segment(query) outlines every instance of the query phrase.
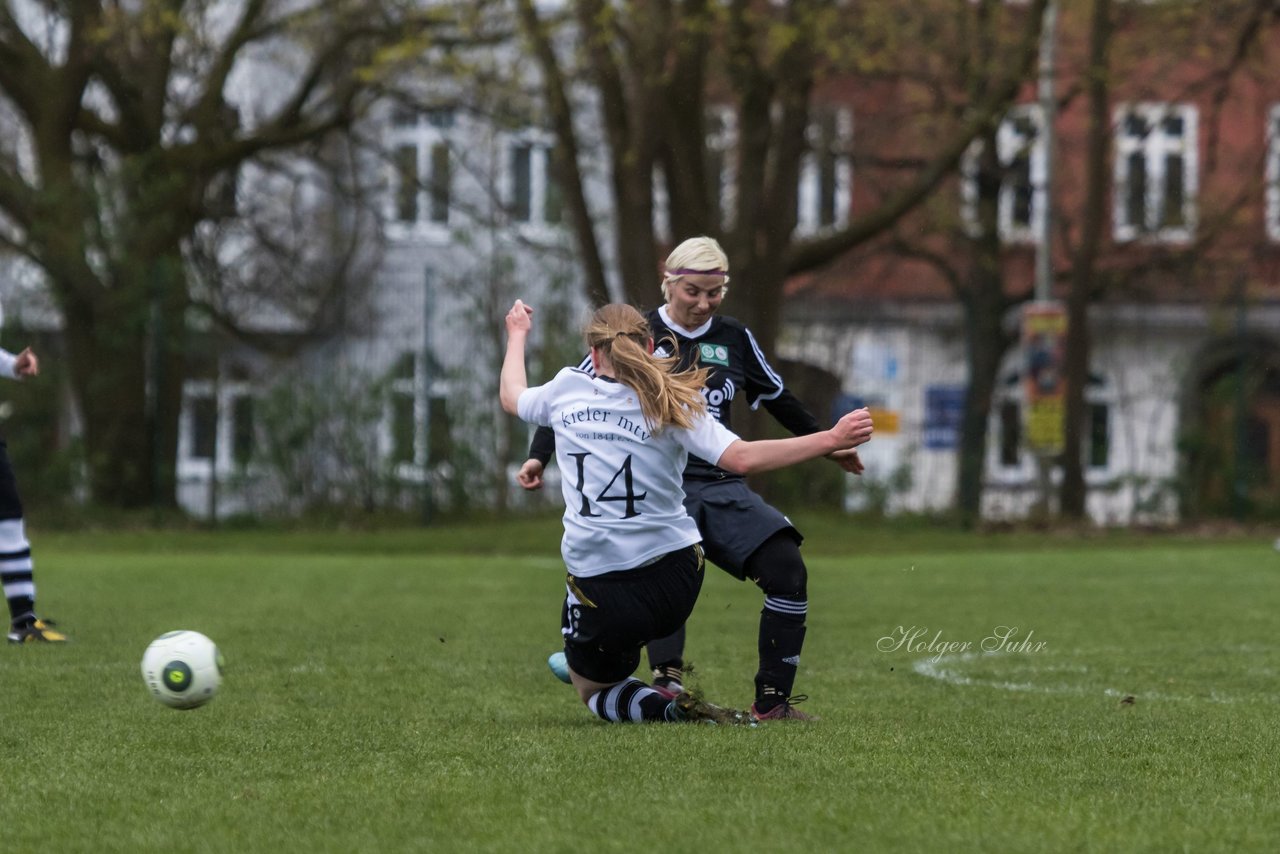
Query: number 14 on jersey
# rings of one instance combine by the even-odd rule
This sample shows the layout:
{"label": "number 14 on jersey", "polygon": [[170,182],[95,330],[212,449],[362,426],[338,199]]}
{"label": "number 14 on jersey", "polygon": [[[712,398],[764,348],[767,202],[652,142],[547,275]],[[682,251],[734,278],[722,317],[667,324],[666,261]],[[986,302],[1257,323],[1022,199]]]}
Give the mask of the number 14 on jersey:
{"label": "number 14 on jersey", "polygon": [[[614,471],[606,484],[593,499],[589,498],[589,493],[604,477],[596,477],[595,467],[587,460],[594,455],[588,452],[567,454],[576,460],[576,488],[582,499],[579,514],[586,517],[598,517],[603,514],[594,511],[592,503],[624,502],[623,518],[632,518],[642,514],[636,508],[636,504],[645,500],[648,491],[636,494],[632,468],[632,455],[628,454],[620,468]],[[592,468],[591,476],[592,486],[588,487],[588,468]],[[620,477],[623,483],[617,485]],[[599,468],[599,462],[593,465]]]}

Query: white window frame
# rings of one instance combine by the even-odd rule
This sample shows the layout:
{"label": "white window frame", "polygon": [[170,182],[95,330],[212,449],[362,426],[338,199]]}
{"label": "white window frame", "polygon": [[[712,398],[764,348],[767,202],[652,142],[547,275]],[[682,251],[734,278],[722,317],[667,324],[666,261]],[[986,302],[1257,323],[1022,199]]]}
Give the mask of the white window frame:
{"label": "white window frame", "polygon": [[394,475],[403,481],[421,483],[426,476],[428,466],[435,462],[428,459],[429,451],[428,443],[429,399],[447,399],[449,395],[449,385],[446,379],[432,378],[429,389],[424,388],[425,357],[420,350],[400,352],[390,368],[393,372],[405,357],[412,357],[413,372],[411,377],[391,376],[387,386],[387,397],[383,409],[383,416],[379,425],[379,445],[382,457],[389,461],[394,451],[395,409],[393,401],[395,396],[411,396],[413,403],[413,460],[395,463]]}
{"label": "white window frame", "polygon": [[[180,479],[207,479],[215,474],[221,478],[241,470],[234,457],[235,413],[238,402],[244,399],[253,400],[252,386],[246,381],[187,380],[183,386],[182,406],[179,418],[179,430],[177,474]],[[214,459],[195,457],[195,400],[216,397],[216,446]]]}
{"label": "white window frame", "polygon": [[[1025,443],[1025,389],[1018,366],[1001,372],[1001,385],[993,396],[988,425],[988,437],[985,469],[989,482],[997,486],[1024,486],[1037,480],[1036,455],[1027,449]],[[1114,385],[1104,375],[1102,383],[1088,383],[1085,394],[1086,418],[1093,418],[1089,407],[1100,405],[1107,406],[1108,430],[1107,464],[1103,466],[1090,466],[1089,461],[1088,444],[1092,439],[1091,422],[1087,423],[1082,435],[1086,484],[1093,486],[1104,484],[1118,475],[1116,440],[1117,397]],[[1017,462],[1013,465],[1006,465],[1001,458],[1002,425],[1001,418],[1003,406],[1012,402],[1018,407],[1019,441]]]}
{"label": "white window frame", "polygon": [[[1005,243],[1038,244],[1042,236],[1048,175],[1044,112],[1039,104],[1023,104],[1012,107],[1001,122],[996,135],[997,155],[1002,169],[1007,169],[1016,157],[1024,152],[1028,153],[1031,200],[1030,222],[1024,224],[1014,221],[1018,185],[1002,180],[998,198],[998,224],[1000,239]],[[977,172],[982,143],[976,140],[966,152],[962,162],[962,217],[967,233],[975,237],[980,234],[977,209],[978,197]],[[1018,128],[1018,119],[1029,119],[1034,129],[1034,137],[1029,140]]]}
{"label": "white window frame", "polygon": [[413,460],[395,463],[395,475],[404,480],[420,481],[424,475],[427,450],[426,445],[426,402],[421,380],[424,368],[424,354],[419,351],[403,351],[393,361],[391,369],[393,373],[406,357],[411,358],[413,370],[409,377],[391,376],[387,385],[387,398],[384,405],[384,415],[379,429],[383,458],[390,460],[395,450],[395,408],[394,403],[395,397],[406,396],[412,398],[413,424]]}
{"label": "white window frame", "polygon": [[[1192,240],[1196,227],[1198,188],[1198,109],[1190,104],[1150,103],[1119,104],[1114,114],[1115,158],[1113,213],[1114,239],[1120,243],[1138,240],[1161,243],[1184,243]],[[1155,220],[1163,210],[1168,158],[1172,155],[1181,155],[1183,164],[1183,225],[1166,226]],[[1130,179],[1129,159],[1134,154],[1141,154],[1146,166],[1147,184],[1143,208],[1144,223],[1130,222],[1127,202]],[[1132,115],[1148,123],[1150,130],[1143,139],[1129,134],[1126,120]],[[1176,138],[1164,133],[1163,120],[1172,115],[1179,117],[1183,125],[1182,135]]]}
{"label": "white window frame", "polygon": [[[536,128],[528,128],[517,132],[504,135],[502,139],[503,162],[502,175],[502,196],[504,207],[511,222],[519,228],[531,231],[550,231],[560,229],[563,225],[563,210],[560,222],[551,222],[546,217],[552,174],[551,160],[555,142],[552,133]],[[513,159],[517,148],[526,146],[530,149],[529,180],[529,215],[527,219],[518,219],[515,214],[516,178]]]}
{"label": "white window frame", "polygon": [[1273,242],[1280,242],[1280,102],[1271,106],[1267,117],[1266,140],[1265,215],[1267,237]]}
{"label": "white window frame", "polygon": [[[450,109],[413,112],[409,121],[402,120],[402,113],[388,118],[387,147],[390,154],[387,170],[387,192],[385,212],[386,236],[394,240],[424,240],[434,242],[446,242],[458,212],[456,193],[458,164],[454,151],[459,117],[458,111]],[[399,178],[396,159],[400,150],[407,147],[416,149],[419,184],[416,202],[417,218],[411,222],[399,218]],[[433,151],[443,144],[449,156],[448,202],[444,222],[431,219],[432,161]]]}
{"label": "white window frame", "polygon": [[811,121],[806,131],[808,150],[802,160],[799,177],[796,232],[800,235],[811,235],[841,228],[848,224],[852,199],[853,173],[851,154],[854,124],[852,111],[846,107],[833,105],[828,108],[835,116],[835,138],[829,142],[836,159],[832,191],[836,200],[833,222],[821,223],[820,201],[822,196],[821,177],[816,149],[824,144],[821,134],[821,124],[817,121]]}

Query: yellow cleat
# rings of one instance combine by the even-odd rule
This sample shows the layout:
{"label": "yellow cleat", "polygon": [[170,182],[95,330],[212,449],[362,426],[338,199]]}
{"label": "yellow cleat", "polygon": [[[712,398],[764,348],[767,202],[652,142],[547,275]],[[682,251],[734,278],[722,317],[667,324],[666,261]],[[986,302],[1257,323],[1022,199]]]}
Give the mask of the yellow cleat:
{"label": "yellow cleat", "polygon": [[39,643],[43,642],[56,643],[68,642],[67,636],[51,628],[52,621],[37,619],[21,627],[13,626],[7,636],[9,643]]}

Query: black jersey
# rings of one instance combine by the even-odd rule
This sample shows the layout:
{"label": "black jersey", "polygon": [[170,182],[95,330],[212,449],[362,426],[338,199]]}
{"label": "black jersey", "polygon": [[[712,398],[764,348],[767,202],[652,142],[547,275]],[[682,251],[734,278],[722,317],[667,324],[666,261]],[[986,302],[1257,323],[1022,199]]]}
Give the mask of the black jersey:
{"label": "black jersey", "polygon": [[[680,368],[698,365],[710,371],[702,393],[711,416],[732,431],[732,401],[740,394],[753,410],[763,405],[778,422],[795,435],[806,435],[821,429],[815,418],[785,386],[781,377],[767,361],[754,336],[746,326],[732,317],[716,315],[691,334],[672,327],[663,305],[646,313],[655,341],[655,352],[659,355],[678,354]],[[684,478],[715,479],[739,477],[691,454],[684,473]],[[532,440],[529,456],[546,464],[554,453],[554,435],[550,429],[539,428]],[[590,354],[580,367],[591,370]]]}

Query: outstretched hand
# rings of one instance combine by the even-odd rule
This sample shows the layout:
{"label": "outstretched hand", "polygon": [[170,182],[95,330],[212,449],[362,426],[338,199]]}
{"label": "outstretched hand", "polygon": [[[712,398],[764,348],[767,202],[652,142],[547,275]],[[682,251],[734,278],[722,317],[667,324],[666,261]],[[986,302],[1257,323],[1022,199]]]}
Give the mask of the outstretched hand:
{"label": "outstretched hand", "polygon": [[531,328],[531,317],[533,309],[517,299],[506,316],[505,321],[508,334],[514,334],[518,332],[528,332]]}
{"label": "outstretched hand", "polygon": [[832,430],[843,448],[852,448],[865,443],[871,438],[873,431],[873,425],[871,416],[867,408],[861,408],[845,414],[835,425]]}
{"label": "outstretched hand", "polygon": [[39,372],[39,363],[36,356],[29,346],[15,356],[14,368],[14,372],[17,377],[37,376]]}
{"label": "outstretched hand", "polygon": [[827,458],[838,464],[845,472],[856,475],[860,475],[865,471],[865,466],[860,457],[856,449],[847,449],[830,453]]}

